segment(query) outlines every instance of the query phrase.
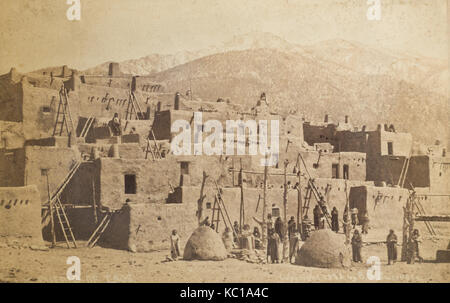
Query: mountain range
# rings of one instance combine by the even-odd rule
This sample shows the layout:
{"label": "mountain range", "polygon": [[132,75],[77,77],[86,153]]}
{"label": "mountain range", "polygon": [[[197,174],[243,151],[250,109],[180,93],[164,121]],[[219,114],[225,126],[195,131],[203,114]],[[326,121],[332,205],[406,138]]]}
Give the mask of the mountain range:
{"label": "mountain range", "polygon": [[[262,91],[266,92],[273,110],[283,113],[294,111],[303,113],[306,118],[312,120],[321,120],[325,113],[329,114],[337,120],[343,120],[344,115],[349,115],[355,125],[366,125],[371,129],[379,123],[393,123],[399,131],[410,131],[418,141],[432,145],[436,139],[448,142],[448,98],[449,76],[447,61],[367,46],[357,42],[335,39],[308,45],[293,44],[273,34],[256,32],[234,37],[233,39],[220,45],[194,51],[186,51],[166,55],[152,54],[142,58],[120,62],[121,70],[126,73],[141,75],[150,75],[154,80],[165,84],[167,91],[185,91],[191,86],[194,95],[210,102],[220,97],[229,99],[233,102],[253,106]],[[109,61],[85,71],[86,74],[103,74],[107,72]]]}

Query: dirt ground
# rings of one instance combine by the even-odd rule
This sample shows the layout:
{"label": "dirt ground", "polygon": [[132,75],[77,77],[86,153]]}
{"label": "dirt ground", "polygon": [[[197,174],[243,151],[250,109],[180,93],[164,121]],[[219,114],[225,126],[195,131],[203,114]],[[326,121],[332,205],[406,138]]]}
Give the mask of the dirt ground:
{"label": "dirt ground", "polygon": [[[349,269],[326,269],[306,267],[289,264],[256,264],[231,258],[224,261],[187,261],[165,262],[168,251],[160,251],[148,253],[133,253],[125,251],[96,247],[91,249],[87,248],[69,249],[58,247],[45,251],[39,251],[28,249],[0,248],[0,282],[74,282],[67,279],[66,272],[70,266],[66,264],[68,256],[77,256],[81,262],[81,278],[79,282],[257,282],[375,282],[367,278],[367,272],[370,266],[366,264],[355,264]],[[448,244],[448,237],[438,239],[425,239],[421,247],[421,254],[425,260],[422,264],[409,265],[404,262],[399,262],[393,265],[387,266],[386,248],[384,244],[373,244],[365,246],[362,251],[364,261],[370,256],[378,256],[381,261],[381,279],[377,282],[450,282],[450,263],[434,263],[436,250],[446,248]]]}

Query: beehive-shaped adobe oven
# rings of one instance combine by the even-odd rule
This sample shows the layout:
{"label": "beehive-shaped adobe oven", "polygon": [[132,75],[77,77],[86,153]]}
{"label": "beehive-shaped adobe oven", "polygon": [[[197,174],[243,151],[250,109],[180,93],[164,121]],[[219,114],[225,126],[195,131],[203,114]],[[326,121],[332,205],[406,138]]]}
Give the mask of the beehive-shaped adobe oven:
{"label": "beehive-shaped adobe oven", "polygon": [[227,258],[227,252],[224,245],[222,240],[218,234],[213,230],[210,227],[202,226],[195,230],[191,236],[186,244],[184,251],[184,260],[208,260],[219,261],[223,260]]}
{"label": "beehive-shaped adobe oven", "polygon": [[326,268],[339,268],[351,266],[351,252],[349,246],[345,244],[345,236],[341,234],[338,234],[330,230],[320,230],[312,233],[311,237],[305,242],[299,251],[295,263],[298,265]]}

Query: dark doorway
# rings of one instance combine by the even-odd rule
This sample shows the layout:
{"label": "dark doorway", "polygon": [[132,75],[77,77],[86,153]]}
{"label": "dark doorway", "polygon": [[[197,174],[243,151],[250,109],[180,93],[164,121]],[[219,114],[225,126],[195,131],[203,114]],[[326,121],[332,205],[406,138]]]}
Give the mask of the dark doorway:
{"label": "dark doorway", "polygon": [[124,176],[125,184],[125,194],[136,194],[136,175],[132,174],[127,174]]}
{"label": "dark doorway", "polygon": [[332,164],[332,178],[338,179],[339,177],[339,164]]}
{"label": "dark doorway", "polygon": [[349,165],[343,165],[343,179],[349,179]]}
{"label": "dark doorway", "polygon": [[180,166],[181,170],[181,174],[183,175],[184,174],[189,174],[189,163],[187,162],[181,162]]}
{"label": "dark doorway", "polygon": [[394,155],[393,150],[393,142],[387,142],[388,151],[388,155]]}

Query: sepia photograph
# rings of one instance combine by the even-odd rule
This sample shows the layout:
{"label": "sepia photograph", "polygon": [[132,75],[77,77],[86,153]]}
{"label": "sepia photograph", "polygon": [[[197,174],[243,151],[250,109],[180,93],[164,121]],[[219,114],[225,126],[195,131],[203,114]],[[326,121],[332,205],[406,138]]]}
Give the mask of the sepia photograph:
{"label": "sepia photograph", "polygon": [[[267,283],[450,283],[450,247],[449,60],[450,2],[446,0],[0,0],[0,283]],[[269,298],[270,286],[222,289],[191,287],[187,284],[173,292],[181,301],[195,299],[213,302],[226,298]]]}

